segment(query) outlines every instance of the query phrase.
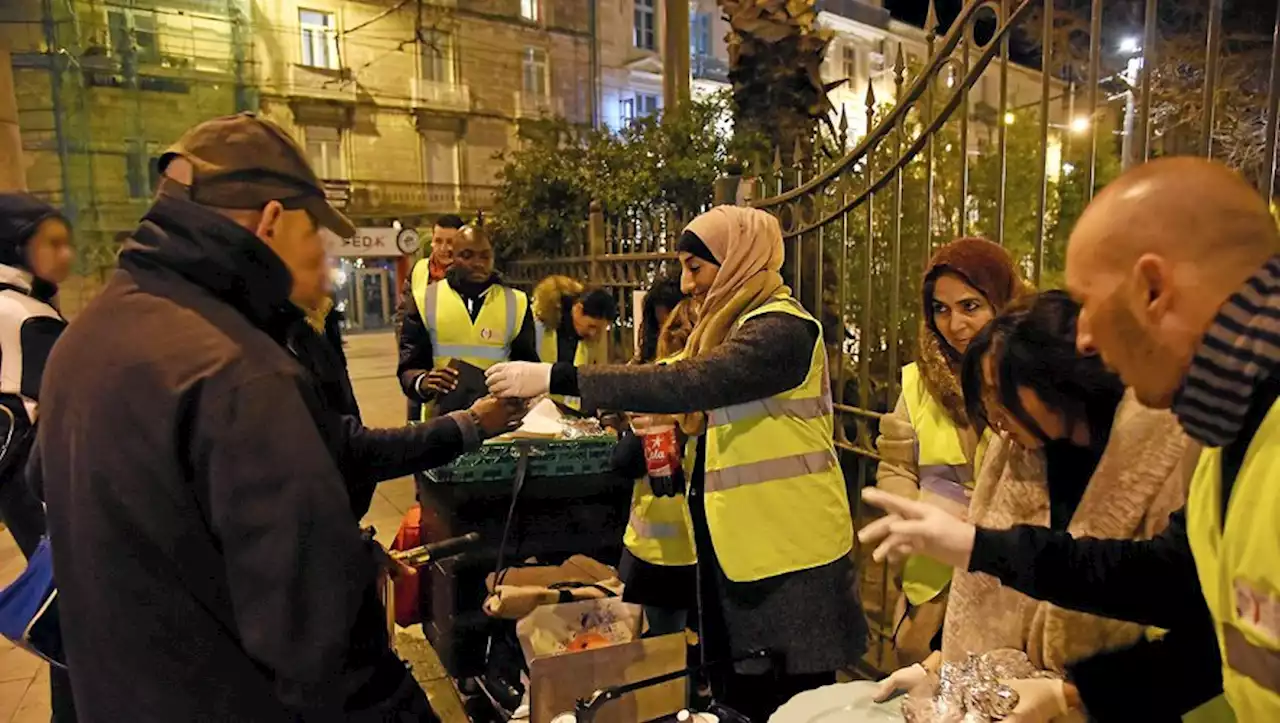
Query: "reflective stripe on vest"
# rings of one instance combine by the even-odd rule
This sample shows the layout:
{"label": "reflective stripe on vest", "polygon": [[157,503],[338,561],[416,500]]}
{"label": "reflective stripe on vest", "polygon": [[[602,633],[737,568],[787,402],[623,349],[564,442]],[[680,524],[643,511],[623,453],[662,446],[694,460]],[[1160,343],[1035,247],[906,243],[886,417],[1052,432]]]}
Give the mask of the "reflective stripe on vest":
{"label": "reflective stripe on vest", "polygon": [[[551,363],[558,362],[558,329],[548,329],[543,322],[535,318],[535,332],[538,343],[538,350],[540,361]],[[580,339],[575,346],[573,362],[574,366],[583,366],[597,362],[591,357],[589,344]],[[581,401],[579,397],[556,395],[548,395],[554,400],[577,410],[581,410]]]}
{"label": "reflective stripe on vest", "polygon": [[763,313],[785,313],[813,323],[818,330],[805,379],[797,386],[765,400],[708,411],[704,485],[707,522],[718,559],[727,577],[736,582],[750,582],[827,564],[847,554],[852,547],[853,528],[844,478],[834,448],[829,376],[820,325],[789,296],[778,296],[739,318],[737,325]]}
{"label": "reflective stripe on vest", "polygon": [[1280,406],[1276,402],[1258,428],[1248,448],[1231,492],[1225,529],[1222,524],[1222,448],[1203,449],[1191,486],[1186,507],[1187,532],[1203,593],[1215,624],[1223,666],[1223,689],[1239,721],[1280,721],[1280,537],[1275,534],[1275,518],[1280,502]]}
{"label": "reflective stripe on vest", "polygon": [[[651,564],[663,566],[679,566],[694,565],[697,560],[692,523],[686,496],[657,497],[645,477],[635,481],[628,524],[624,534],[624,543],[627,549],[638,558]],[[691,477],[696,450],[695,439],[686,443],[682,464],[687,480]],[[657,362],[663,364],[682,358],[682,352]]]}
{"label": "reflective stripe on vest", "polygon": [[[946,501],[946,508],[961,507],[967,508],[974,478],[989,439],[989,433],[983,433],[971,464],[965,453],[960,431],[943,406],[934,398],[925,385],[918,364],[912,363],[902,369],[902,394],[917,441],[917,477],[922,501]],[[903,593],[912,605],[922,605],[936,598],[950,583],[954,571],[951,567],[925,556],[910,556],[903,565]]]}
{"label": "reflective stripe on vest", "polygon": [[[489,287],[482,296],[481,307],[473,322],[464,300],[446,281],[429,282],[429,266],[422,260],[413,269],[412,280],[413,295],[432,345],[434,369],[444,368],[455,358],[484,370],[509,358],[511,345],[518,334],[528,306],[528,298],[523,292],[496,284]],[[426,404],[423,409],[423,419],[430,419],[434,410],[434,404]]]}

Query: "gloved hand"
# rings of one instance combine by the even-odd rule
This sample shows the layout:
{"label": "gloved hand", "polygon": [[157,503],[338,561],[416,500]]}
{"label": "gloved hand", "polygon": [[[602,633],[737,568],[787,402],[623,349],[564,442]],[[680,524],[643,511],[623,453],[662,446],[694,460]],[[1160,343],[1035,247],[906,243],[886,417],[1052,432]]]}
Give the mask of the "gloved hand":
{"label": "gloved hand", "polygon": [[486,370],[486,380],[490,393],[498,397],[507,397],[530,398],[549,392],[550,387],[552,364],[544,363],[514,361],[498,363]]}
{"label": "gloved hand", "polygon": [[865,526],[857,535],[863,544],[876,545],[872,559],[879,563],[888,558],[895,563],[911,555],[924,555],[960,570],[968,570],[976,532],[974,525],[964,522],[938,507],[905,499],[880,489],[868,487],[861,492],[864,501],[890,514]]}
{"label": "gloved hand", "polygon": [[874,701],[878,703],[886,701],[897,693],[909,692],[913,689],[925,683],[928,678],[928,672],[924,665],[918,663],[898,669],[882,680],[873,697]]}
{"label": "gloved hand", "polygon": [[1019,696],[1019,702],[1012,714],[1004,719],[1004,723],[1047,723],[1069,711],[1064,681],[1049,679],[1016,679],[1000,681],[1016,690]]}

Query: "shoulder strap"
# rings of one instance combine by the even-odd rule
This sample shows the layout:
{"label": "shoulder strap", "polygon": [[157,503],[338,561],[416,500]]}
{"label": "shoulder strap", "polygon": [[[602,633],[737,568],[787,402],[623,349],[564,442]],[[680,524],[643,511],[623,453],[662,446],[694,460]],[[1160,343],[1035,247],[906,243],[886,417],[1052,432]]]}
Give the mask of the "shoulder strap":
{"label": "shoulder strap", "polygon": [[1259,386],[1252,399],[1242,428],[1235,441],[1225,447],[1221,455],[1221,511],[1220,519],[1225,523],[1227,509],[1232,491],[1245,457],[1255,435],[1276,401],[1280,396],[1280,371],[1273,374]]}

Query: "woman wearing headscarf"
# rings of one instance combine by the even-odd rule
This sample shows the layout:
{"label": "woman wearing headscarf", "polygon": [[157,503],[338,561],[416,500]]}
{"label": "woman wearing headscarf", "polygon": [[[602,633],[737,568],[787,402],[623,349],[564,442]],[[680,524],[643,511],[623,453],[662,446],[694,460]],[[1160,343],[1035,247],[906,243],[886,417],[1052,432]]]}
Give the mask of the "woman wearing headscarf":
{"label": "woman wearing headscarf", "polygon": [[[0,404],[3,408],[4,429],[0,430],[0,516],[25,556],[30,556],[45,532],[45,512],[36,492],[28,486],[24,469],[35,435],[41,379],[50,352],[67,323],[54,303],[59,285],[69,276],[74,256],[69,224],[56,208],[26,193],[4,193],[0,195]],[[50,668],[51,701],[54,723],[72,723],[76,718],[69,679],[64,669]]]}
{"label": "woman wearing headscarf", "polygon": [[590,366],[509,363],[496,365],[487,374],[491,391],[500,396],[530,397],[549,392],[581,395],[587,406],[677,415],[680,429],[691,438],[685,453],[693,458],[687,493],[698,555],[701,628],[705,658],[712,661],[764,650],[773,657],[738,663],[733,673],[711,683],[717,700],[760,722],[795,693],[833,682],[836,669],[856,662],[865,650],[866,626],[857,597],[852,557],[852,522],[844,479],[833,444],[833,414],[826,354],[819,323],[794,299],[779,274],[783,261],[783,243],[777,219],[757,209],[719,206],[691,221],[678,243],[683,289],[699,300],[699,318],[680,360],[664,365]]}
{"label": "woman wearing headscarf", "polygon": [[[961,359],[972,338],[1024,288],[1006,249],[982,238],[963,237],[944,245],[931,257],[923,278],[921,320],[916,360],[902,369],[900,396],[893,411],[881,419],[877,448],[882,459],[877,472],[877,486],[900,496],[933,502],[963,516],[989,435],[979,435],[967,418],[959,381]],[[938,650],[952,569],[922,556],[908,558],[901,572],[901,588],[894,614],[894,649],[899,667],[921,662],[934,650]]]}
{"label": "woman wearing headscarf", "polygon": [[[962,366],[961,381],[967,413],[976,428],[996,430],[979,474],[968,511],[969,522],[985,528],[1005,529],[1019,525],[1044,526],[1080,537],[1147,540],[1165,527],[1171,512],[1182,506],[1199,450],[1169,411],[1144,408],[1097,356],[1081,356],[1076,349],[1076,319],[1080,307],[1062,291],[1050,291],[1013,303],[972,340]],[[1066,610],[1025,596],[988,575],[957,570],[952,583],[941,650],[922,665],[936,671],[940,663],[1000,649],[1023,650],[1037,668],[1067,675],[1067,681],[1043,679],[1012,681],[1021,698],[1013,719],[1023,723],[1084,720],[1119,721],[1176,721],[1187,706],[1173,689],[1154,696],[1140,683],[1151,664],[1126,667],[1121,649],[1142,640],[1148,631],[1139,625]],[[896,673],[885,682],[884,689],[913,687]]]}

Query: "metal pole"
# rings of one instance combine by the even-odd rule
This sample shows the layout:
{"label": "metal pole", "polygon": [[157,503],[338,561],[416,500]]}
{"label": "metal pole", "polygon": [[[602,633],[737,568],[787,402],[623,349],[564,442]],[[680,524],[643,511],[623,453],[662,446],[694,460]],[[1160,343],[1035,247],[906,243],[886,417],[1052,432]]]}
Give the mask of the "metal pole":
{"label": "metal pole", "polygon": [[1144,27],[1144,37],[1141,61],[1141,106],[1139,119],[1138,156],[1144,163],[1150,156],[1151,73],[1155,61],[1157,37],[1157,0],[1146,0]]}
{"label": "metal pole", "polygon": [[1224,0],[1210,0],[1206,54],[1206,74],[1203,92],[1202,111],[1201,144],[1206,158],[1212,158],[1212,135],[1214,124],[1215,99],[1217,78],[1218,58],[1221,44],[1222,18]]}
{"label": "metal pole", "polygon": [[690,15],[688,0],[666,0],[664,6],[665,24],[664,41],[662,50],[663,62],[664,109],[670,111],[688,104],[690,97]]}
{"label": "metal pole", "polygon": [[1090,56],[1088,76],[1089,90],[1088,96],[1089,120],[1088,179],[1087,198],[1092,201],[1097,183],[1096,169],[1098,130],[1098,96],[1100,80],[1100,64],[1102,21],[1102,0],[1093,0],[1091,9]]}
{"label": "metal pole", "polygon": [[[1008,86],[1009,40],[1007,35],[1001,42],[1000,54],[998,129],[998,155],[999,175],[997,193],[996,243],[1004,244],[1006,204],[1008,125],[1005,121],[1008,110]],[[1007,22],[1009,5],[1008,0],[1001,0],[1001,23]],[[1042,73],[1046,78],[1048,73]]]}
{"label": "metal pole", "polygon": [[1276,153],[1277,114],[1280,110],[1280,2],[1277,7],[1273,38],[1267,106],[1267,117],[1264,141],[1264,152],[1263,175],[1260,181],[1260,189],[1264,192],[1269,204],[1274,196],[1274,180],[1277,168]]}
{"label": "metal pole", "polygon": [[[969,125],[969,89],[966,85],[961,87],[962,96],[959,138],[959,150],[961,157],[960,170],[961,174],[960,181],[959,215],[958,224],[958,236],[967,236],[968,222],[969,165],[968,145]],[[969,70],[969,49],[968,38],[961,41],[963,56],[963,66],[962,78],[967,77]],[[1005,118],[1001,117],[998,122],[1003,123]]]}
{"label": "metal pole", "polygon": [[588,7],[590,34],[589,72],[591,77],[591,88],[589,96],[589,108],[592,127],[599,127],[601,120],[601,88],[602,84],[599,48],[598,21],[598,0],[588,0]]}
{"label": "metal pole", "polygon": [[1053,46],[1052,38],[1053,20],[1053,0],[1045,0],[1043,15],[1043,53],[1041,79],[1040,123],[1039,152],[1040,190],[1038,202],[1039,218],[1037,224],[1032,273],[1034,284],[1039,287],[1042,275],[1048,199],[1048,147],[1050,84]]}

